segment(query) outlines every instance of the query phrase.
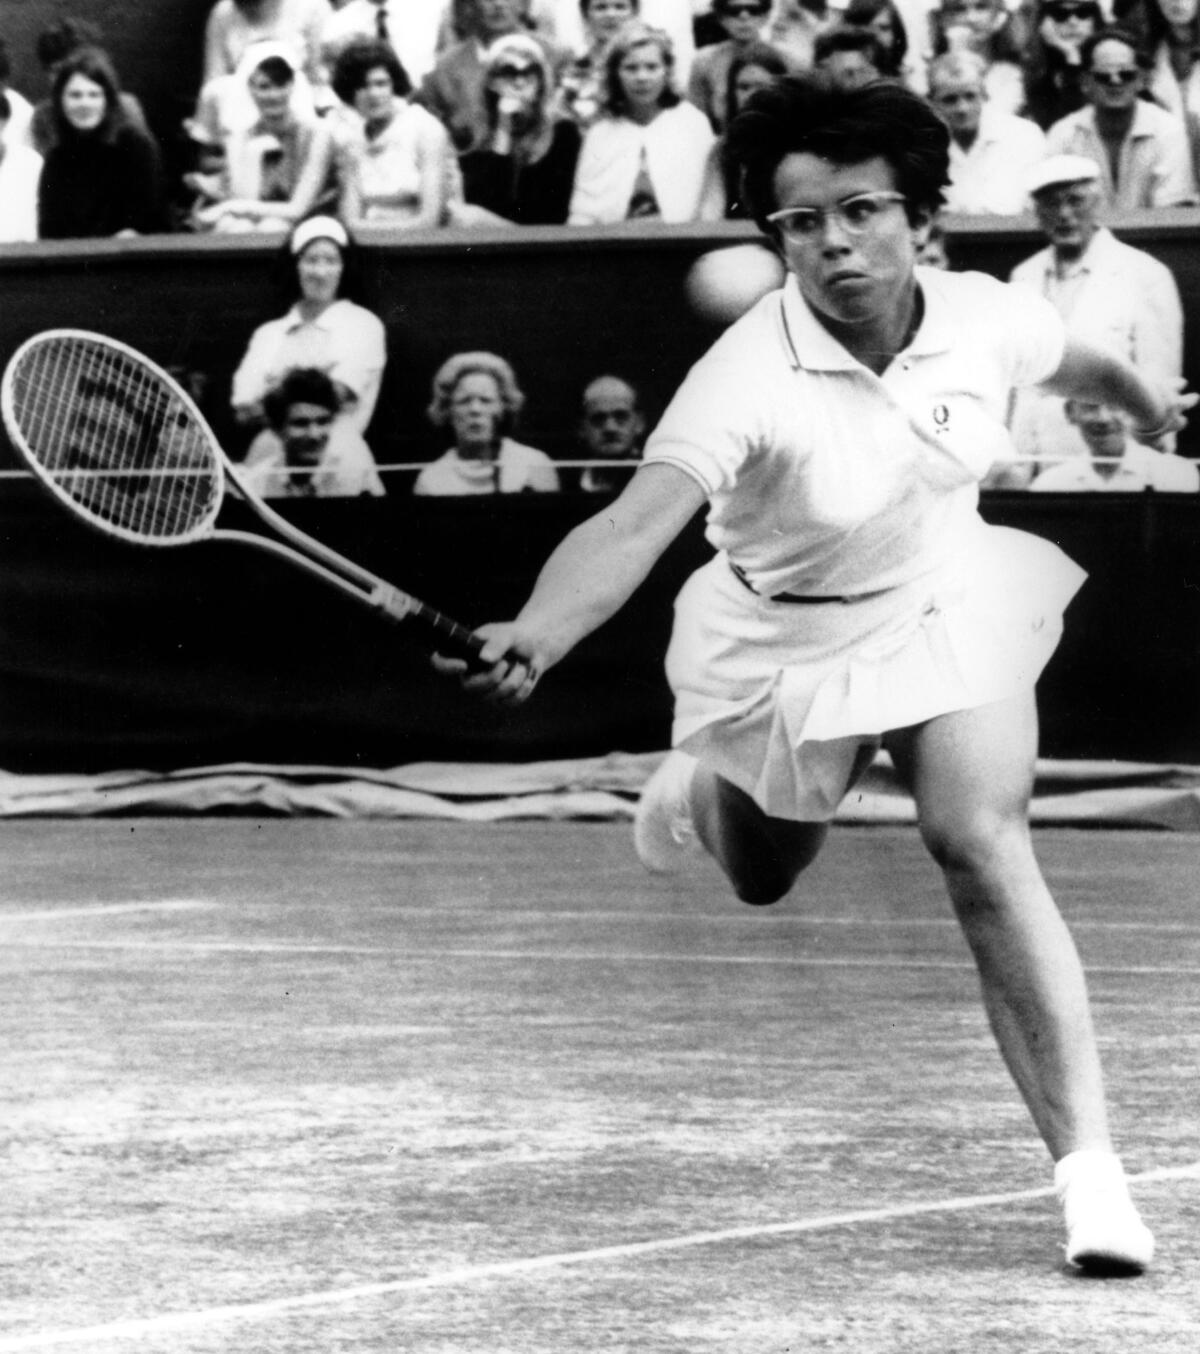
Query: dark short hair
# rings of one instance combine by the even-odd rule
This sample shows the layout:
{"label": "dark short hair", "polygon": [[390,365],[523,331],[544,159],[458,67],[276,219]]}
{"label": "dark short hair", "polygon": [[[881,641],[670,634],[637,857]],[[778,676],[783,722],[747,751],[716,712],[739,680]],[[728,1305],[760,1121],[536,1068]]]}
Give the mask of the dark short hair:
{"label": "dark short hair", "polygon": [[753,95],[731,123],[727,133],[727,150],[744,198],[761,230],[774,235],[765,217],[777,207],[774,178],[781,161],[790,154],[810,153],[844,166],[879,157],[887,161],[894,172],[898,191],[904,194],[910,221],[919,212],[934,212],[941,204],[949,169],[949,131],[929,102],[899,83],[880,79],[853,89],[838,88],[819,75],[785,76]]}
{"label": "dark short hair", "polygon": [[1143,71],[1150,70],[1154,59],[1146,49],[1136,31],[1121,25],[1109,25],[1099,29],[1084,40],[1080,48],[1080,56],[1082,68],[1085,73],[1090,71],[1094,52],[1102,43],[1110,41],[1118,42],[1129,47],[1134,54],[1136,65]]}
{"label": "dark short hair", "polygon": [[873,67],[882,73],[884,54],[882,46],[875,34],[865,27],[845,24],[839,24],[825,30],[818,34],[814,42],[813,51],[814,64],[818,64],[833,54],[841,52],[861,52],[870,62]]}
{"label": "dark short hair", "polygon": [[279,88],[292,84],[296,77],[295,69],[287,59],[278,55],[273,55],[265,58],[254,66],[250,74],[260,74],[273,86]]}
{"label": "dark short hair", "polygon": [[364,86],[371,71],[382,67],[387,71],[396,94],[401,97],[408,97],[413,91],[412,82],[390,43],[380,39],[363,37],[353,40],[344,47],[335,59],[331,82],[336,95],[343,103],[352,104],[355,96]]}
{"label": "dark short hair", "polygon": [[332,378],[324,371],[317,368],[294,368],[285,373],[281,380],[264,395],[263,409],[270,426],[277,431],[283,427],[292,406],[299,403],[307,403],[327,409],[335,415],[340,409],[342,402]]}
{"label": "dark short hair", "polygon": [[116,129],[126,121],[121,103],[119,82],[111,59],[101,48],[83,47],[75,50],[63,59],[56,72],[52,89],[52,115],[60,138],[69,138],[74,132],[63,111],[62,97],[65,86],[78,74],[103,88],[106,100],[106,111],[99,129],[101,135],[111,137]]}

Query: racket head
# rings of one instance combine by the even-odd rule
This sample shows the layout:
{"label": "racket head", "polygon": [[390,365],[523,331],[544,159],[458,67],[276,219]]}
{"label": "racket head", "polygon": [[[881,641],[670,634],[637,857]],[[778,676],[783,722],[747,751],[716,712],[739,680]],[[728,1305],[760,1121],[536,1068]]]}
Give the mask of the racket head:
{"label": "racket head", "polygon": [[226,487],[224,457],[213,434],[192,399],[170,375],[132,347],[106,336],[78,329],[54,329],[30,337],[13,353],[0,380],[0,413],[12,444],[39,481],[54,497],[91,526],[130,543],[163,546],[186,544],[210,536]]}

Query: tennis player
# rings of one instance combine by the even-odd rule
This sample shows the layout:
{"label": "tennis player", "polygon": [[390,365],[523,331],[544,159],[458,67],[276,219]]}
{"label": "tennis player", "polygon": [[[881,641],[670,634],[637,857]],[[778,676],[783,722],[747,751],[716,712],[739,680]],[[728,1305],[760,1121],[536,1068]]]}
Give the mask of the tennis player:
{"label": "tennis player", "polygon": [[718,860],[740,899],[765,904],[781,898],[817,852],[839,803],[882,744],[914,795],[922,837],[940,868],[979,971],[986,1009],[1005,1060],[1054,1159],[1071,1263],[1094,1274],[1141,1272],[1151,1261],[1154,1240],[1135,1209],[1110,1138],[1100,1064],[1079,957],[1034,859],[1027,816],[1037,745],[1034,683],[1059,638],[1063,610],[1084,576],[1054,545],[1028,534],[987,526],[978,514],[978,482],[1007,444],[1003,419],[1011,387],[1045,381],[1061,395],[1116,404],[1131,416],[1140,441],[1155,443],[1182,427],[1196,397],[1150,386],[1125,362],[1067,334],[1051,306],[982,274],[952,274],[915,265],[947,181],[947,129],[922,98],[891,82],[842,91],[793,76],[754,96],[727,135],[757,222],[786,260],[788,279],[729,329],[691,371],[647,445],[644,463],[620,498],[571,532],[551,556],[516,621],[481,627],[488,671],[471,675],[450,658],[435,661],[470,689],[509,703],[527,699],[541,674],[620,608],[689,519],[704,505],[715,557],[692,576],[680,594],[666,668],[675,696],[674,749],[643,792],[634,842],[650,870],[674,870],[699,846]]}

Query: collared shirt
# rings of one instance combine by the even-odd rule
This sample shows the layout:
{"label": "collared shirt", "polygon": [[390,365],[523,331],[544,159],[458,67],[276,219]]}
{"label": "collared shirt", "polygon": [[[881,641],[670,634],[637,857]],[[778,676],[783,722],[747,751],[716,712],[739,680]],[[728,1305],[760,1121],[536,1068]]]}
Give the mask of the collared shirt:
{"label": "collared shirt", "polygon": [[456,449],[451,449],[421,471],[414,485],[413,493],[422,496],[444,496],[531,492],[555,492],[560,488],[558,474],[550,457],[538,450],[504,437],[495,461],[472,460],[461,457]]}
{"label": "collared shirt", "polygon": [[982,108],[977,137],[966,151],[952,137],[950,144],[950,184],[946,192],[945,206],[948,211],[969,214],[1017,215],[1029,209],[1027,184],[1032,167],[1045,157],[1045,135],[1037,125],[1027,119],[1003,112],[986,103]]}
{"label": "collared shirt", "polygon": [[916,336],[880,378],[863,366],[812,316],[792,276],[730,328],[692,369],[648,443],[644,460],[674,465],[696,479],[710,499],[707,539],[737,562],[760,594],[860,593],[899,586],[926,574],[954,555],[978,528],[978,483],[996,460],[1012,456],[1004,419],[1011,386],[1044,380],[1059,366],[1064,346],[1064,328],[1052,308],[984,275],[917,269],[926,309]]}
{"label": "collared shirt", "polygon": [[260,404],[267,391],[277,384],[289,370],[313,366],[327,372],[333,380],[353,392],[357,403],[346,412],[348,422],[360,432],[366,428],[377,402],[386,356],[386,338],[383,324],[372,312],[343,298],[330,305],[314,320],[306,319],[297,304],[283,317],[256,328],[232,382],[231,402],[235,409]]}
{"label": "collared shirt", "polygon": [[1094,108],[1086,107],[1053,124],[1046,135],[1048,154],[1075,154],[1093,159],[1100,167],[1103,192],[1108,206],[1126,210],[1197,203],[1197,190],[1192,171],[1186,134],[1177,119],[1162,109],[1138,99],[1130,131],[1120,149],[1117,183],[1113,179],[1108,149],[1097,130]]}
{"label": "collared shirt", "polygon": [[1195,462],[1160,452],[1136,443],[1128,443],[1124,453],[1109,474],[1101,474],[1092,455],[1078,456],[1043,470],[1030,486],[1036,491],[1057,492],[1136,492],[1150,489],[1163,492],[1194,493],[1200,491],[1200,471]]}

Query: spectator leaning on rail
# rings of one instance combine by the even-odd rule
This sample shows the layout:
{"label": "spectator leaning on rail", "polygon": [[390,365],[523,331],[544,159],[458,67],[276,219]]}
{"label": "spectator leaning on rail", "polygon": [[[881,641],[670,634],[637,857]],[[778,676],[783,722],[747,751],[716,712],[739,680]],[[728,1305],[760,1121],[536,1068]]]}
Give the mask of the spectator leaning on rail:
{"label": "spectator leaning on rail", "polygon": [[1106,204],[1122,210],[1195,204],[1197,196],[1186,134],[1180,122],[1168,112],[1140,97],[1145,87],[1148,59],[1133,31],[1112,27],[1099,30],[1081,47],[1082,85],[1088,106],[1052,125],[1047,134],[1049,151],[1090,157],[1100,167],[1099,189]]}
{"label": "spectator leaning on rail", "polygon": [[557,491],[560,487],[558,474],[550,458],[543,452],[517,442],[509,435],[525,401],[510,364],[502,358],[489,352],[463,352],[450,357],[435,374],[428,416],[434,427],[451,429],[455,445],[419,473],[412,492],[424,496],[442,496]]}
{"label": "spectator leaning on rail", "polygon": [[127,120],[121,106],[116,75],[106,55],[99,49],[79,49],[61,63],[55,77],[53,96],[55,143],[45,157],[40,183],[38,212],[39,234],[42,238],[120,237],[166,230],[163,172],[159,148],[149,133]]}
{"label": "spectator leaning on rail", "polygon": [[592,493],[615,493],[624,488],[638,464],[647,427],[638,392],[629,382],[615,375],[602,375],[591,381],[584,390],[582,397],[579,439],[584,459],[611,463],[611,469],[604,465],[583,467],[578,485],[582,491]]}
{"label": "spectator leaning on rail", "polygon": [[604,114],[587,130],[580,156],[570,208],[570,224],[602,225],[640,218],[657,218],[669,222],[689,222],[699,216],[709,157],[716,139],[708,118],[690,102],[682,101],[674,88],[672,48],[665,32],[636,21],[625,26],[613,40],[605,57]]}
{"label": "spectator leaning on rail", "polygon": [[196,228],[222,231],[285,230],[320,206],[330,206],[335,187],[333,179],[333,143],[330,131],[313,112],[297,112],[294,101],[297,70],[285,45],[264,55],[256,46],[245,83],[258,115],[250,124],[230,130],[220,149],[221,166],[217,173],[187,175],[185,180],[201,197],[192,217]]}
{"label": "spectator leaning on rail", "polygon": [[[1100,169],[1093,160],[1076,156],[1052,156],[1035,169],[1029,185],[1040,227],[1048,240],[1048,246],[1014,268],[1009,281],[1048,299],[1075,333],[1124,357],[1150,384],[1165,387],[1182,376],[1183,310],[1175,279],[1167,267],[1147,253],[1123,243],[1101,224]],[[1062,399],[1033,388],[1019,392],[1013,403],[1011,427],[1017,452],[1024,457],[1053,459],[1071,451],[1081,455],[1084,449],[1065,417]]]}
{"label": "spectator leaning on rail", "polygon": [[370,450],[360,434],[337,416],[341,399],[331,378],[319,369],[297,369],[286,373],[280,382],[267,393],[263,406],[275,440],[271,454],[260,459],[242,473],[249,487],[264,497],[335,497],[382,496],[385,492]]}
{"label": "spectator leaning on rail", "polygon": [[0,91],[0,243],[30,242],[37,239],[38,186],[42,167],[42,157],[28,145],[20,134],[13,134],[11,93]]}
{"label": "spectator leaning on rail", "polygon": [[280,254],[279,265],[289,309],[287,313],[256,328],[232,381],[231,403],[234,417],[242,426],[255,431],[265,425],[264,396],[290,369],[315,367],[325,371],[334,381],[340,396],[339,413],[358,433],[364,433],[375,410],[386,360],[386,332],[380,318],[356,301],[358,290],[358,248],[346,228],[336,218],[321,216],[307,219],[295,227]]}
{"label": "spectator leaning on rail", "polygon": [[555,116],[554,76],[542,46],[531,36],[512,34],[495,41],[484,56],[489,133],[481,144],[467,151],[459,158],[464,202],[450,204],[450,223],[462,225],[560,225],[566,223],[581,143],[581,132],[574,120]]}
{"label": "spectator leaning on rail", "polygon": [[1045,134],[1030,120],[995,109],[987,101],[984,61],[976,53],[967,51],[936,57],[929,67],[929,99],[950,130],[950,183],[945,196],[945,210],[966,214],[1017,215],[1028,209],[1028,181],[1034,166],[1046,156]]}
{"label": "spectator leaning on rail", "polygon": [[442,225],[452,184],[457,188],[457,171],[446,130],[430,112],[410,101],[411,81],[389,43],[376,39],[358,39],[349,43],[338,56],[333,72],[333,88],[339,99],[358,115],[344,125],[338,137],[337,164],[341,187],[340,214],[349,225],[383,222],[394,229],[423,229]]}
{"label": "spectator leaning on rail", "polygon": [[1032,483],[1033,490],[1057,492],[1133,492],[1152,490],[1161,492],[1194,493],[1200,490],[1200,470],[1195,462],[1144,446],[1132,440],[1126,420],[1119,411],[1103,404],[1068,399],[1065,404],[1066,418],[1077,431],[1087,447],[1087,456],[1075,455],[1042,471]]}

